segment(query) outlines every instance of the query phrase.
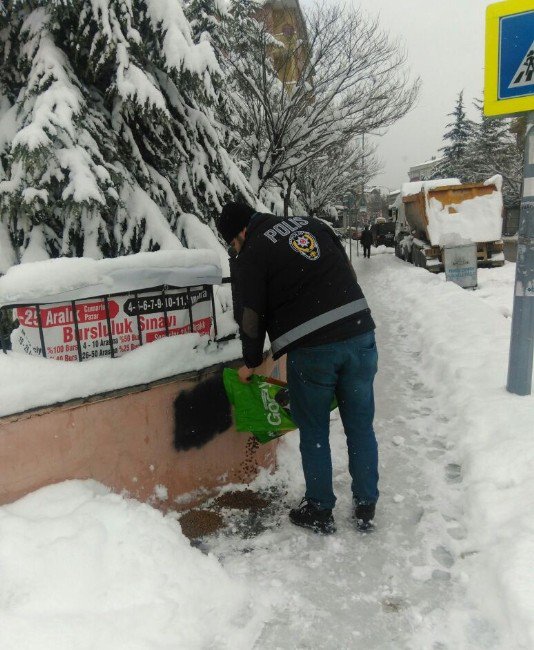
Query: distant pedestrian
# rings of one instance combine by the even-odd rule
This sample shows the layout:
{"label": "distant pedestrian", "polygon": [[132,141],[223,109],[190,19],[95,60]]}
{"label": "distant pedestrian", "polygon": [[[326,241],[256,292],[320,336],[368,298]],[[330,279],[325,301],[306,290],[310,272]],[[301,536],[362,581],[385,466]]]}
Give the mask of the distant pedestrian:
{"label": "distant pedestrian", "polygon": [[361,238],[362,248],[363,246],[364,257],[370,258],[370,249],[373,242],[373,237],[368,225],[366,225],[362,233]]}

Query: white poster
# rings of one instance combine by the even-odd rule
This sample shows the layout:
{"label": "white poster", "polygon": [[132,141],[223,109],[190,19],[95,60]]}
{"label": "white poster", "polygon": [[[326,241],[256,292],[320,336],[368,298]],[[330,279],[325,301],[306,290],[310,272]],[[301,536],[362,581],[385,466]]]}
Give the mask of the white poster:
{"label": "white poster", "polygon": [[[190,332],[190,308],[192,313],[193,332],[208,336],[212,331],[212,306],[210,289],[201,285],[188,289],[170,289],[164,294],[160,291],[110,297],[108,301],[109,321],[104,298],[75,300],[75,313],[71,302],[40,305],[38,310],[36,306],[15,308],[14,316],[19,322],[19,326],[11,335],[13,349],[27,354],[43,356],[41,334],[39,330],[39,316],[41,321],[46,358],[65,361],[79,361],[79,349],[83,359],[111,356],[111,345],[115,358],[140,346],[140,335],[144,344],[167,336],[174,336]],[[77,340],[74,313],[77,321],[79,345]]]}
{"label": "white poster", "polygon": [[451,281],[464,288],[477,288],[477,247],[475,243],[463,245],[443,247],[443,255],[444,267],[447,281]]}

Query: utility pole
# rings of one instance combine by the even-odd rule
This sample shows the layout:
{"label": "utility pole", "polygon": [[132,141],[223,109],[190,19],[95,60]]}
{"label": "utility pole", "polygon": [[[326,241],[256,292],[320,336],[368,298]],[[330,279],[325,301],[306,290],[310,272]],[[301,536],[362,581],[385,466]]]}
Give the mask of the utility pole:
{"label": "utility pole", "polygon": [[[365,199],[365,133],[362,133],[362,176],[361,191],[359,203],[356,213],[356,229],[357,227],[356,238],[358,235],[358,231],[360,227],[359,220],[363,200]],[[359,258],[359,239],[357,238],[356,241],[356,247],[357,255]]]}
{"label": "utility pole", "polygon": [[524,176],[519,227],[512,324],[507,385],[507,391],[520,395],[527,395],[531,394],[534,351],[534,110],[527,113],[527,126],[524,159]]}
{"label": "utility pole", "polygon": [[345,200],[345,204],[347,208],[348,223],[349,243],[349,257],[352,263],[352,232],[353,214],[352,214],[355,204],[355,200],[354,193],[349,190],[344,195]]}
{"label": "utility pole", "polygon": [[531,394],[534,353],[534,78],[534,63],[532,55],[532,35],[534,31],[534,0],[522,0],[522,2],[499,2],[488,6],[486,10],[486,45],[484,107],[484,115],[507,117],[524,113],[527,115],[527,127],[525,143],[523,193],[521,204],[512,325],[507,383],[507,391],[523,396]]}

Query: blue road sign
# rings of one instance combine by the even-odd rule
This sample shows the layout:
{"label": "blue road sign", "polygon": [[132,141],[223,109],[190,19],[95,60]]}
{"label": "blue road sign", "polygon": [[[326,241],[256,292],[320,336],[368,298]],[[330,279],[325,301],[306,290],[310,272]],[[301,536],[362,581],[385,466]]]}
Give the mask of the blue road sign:
{"label": "blue road sign", "polygon": [[534,95],[534,11],[527,11],[523,13],[500,17],[499,66],[498,95],[499,99],[508,99]]}

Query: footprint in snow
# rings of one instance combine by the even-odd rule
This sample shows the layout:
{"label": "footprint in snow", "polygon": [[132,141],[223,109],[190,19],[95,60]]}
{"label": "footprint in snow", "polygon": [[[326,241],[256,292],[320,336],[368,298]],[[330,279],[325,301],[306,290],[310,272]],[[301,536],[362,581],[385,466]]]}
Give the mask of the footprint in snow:
{"label": "footprint in snow", "polygon": [[450,568],[455,564],[455,560],[452,554],[446,547],[442,546],[438,546],[432,550],[432,555],[437,562],[444,568]]}
{"label": "footprint in snow", "polygon": [[451,463],[446,466],[445,471],[446,480],[450,483],[458,483],[462,482],[462,469],[460,465]]}
{"label": "footprint in snow", "polygon": [[442,581],[449,581],[451,578],[451,574],[447,571],[441,570],[435,569],[437,570],[432,571],[432,578],[433,580]]}
{"label": "footprint in snow", "polygon": [[445,450],[443,449],[431,449],[433,450],[429,450],[426,454],[426,457],[430,460],[436,460],[440,458],[445,454]]}
{"label": "footprint in snow", "polygon": [[447,529],[447,532],[450,536],[451,537],[456,540],[463,540],[467,537],[467,533],[465,529],[461,526],[456,526],[458,527],[454,527]]}

